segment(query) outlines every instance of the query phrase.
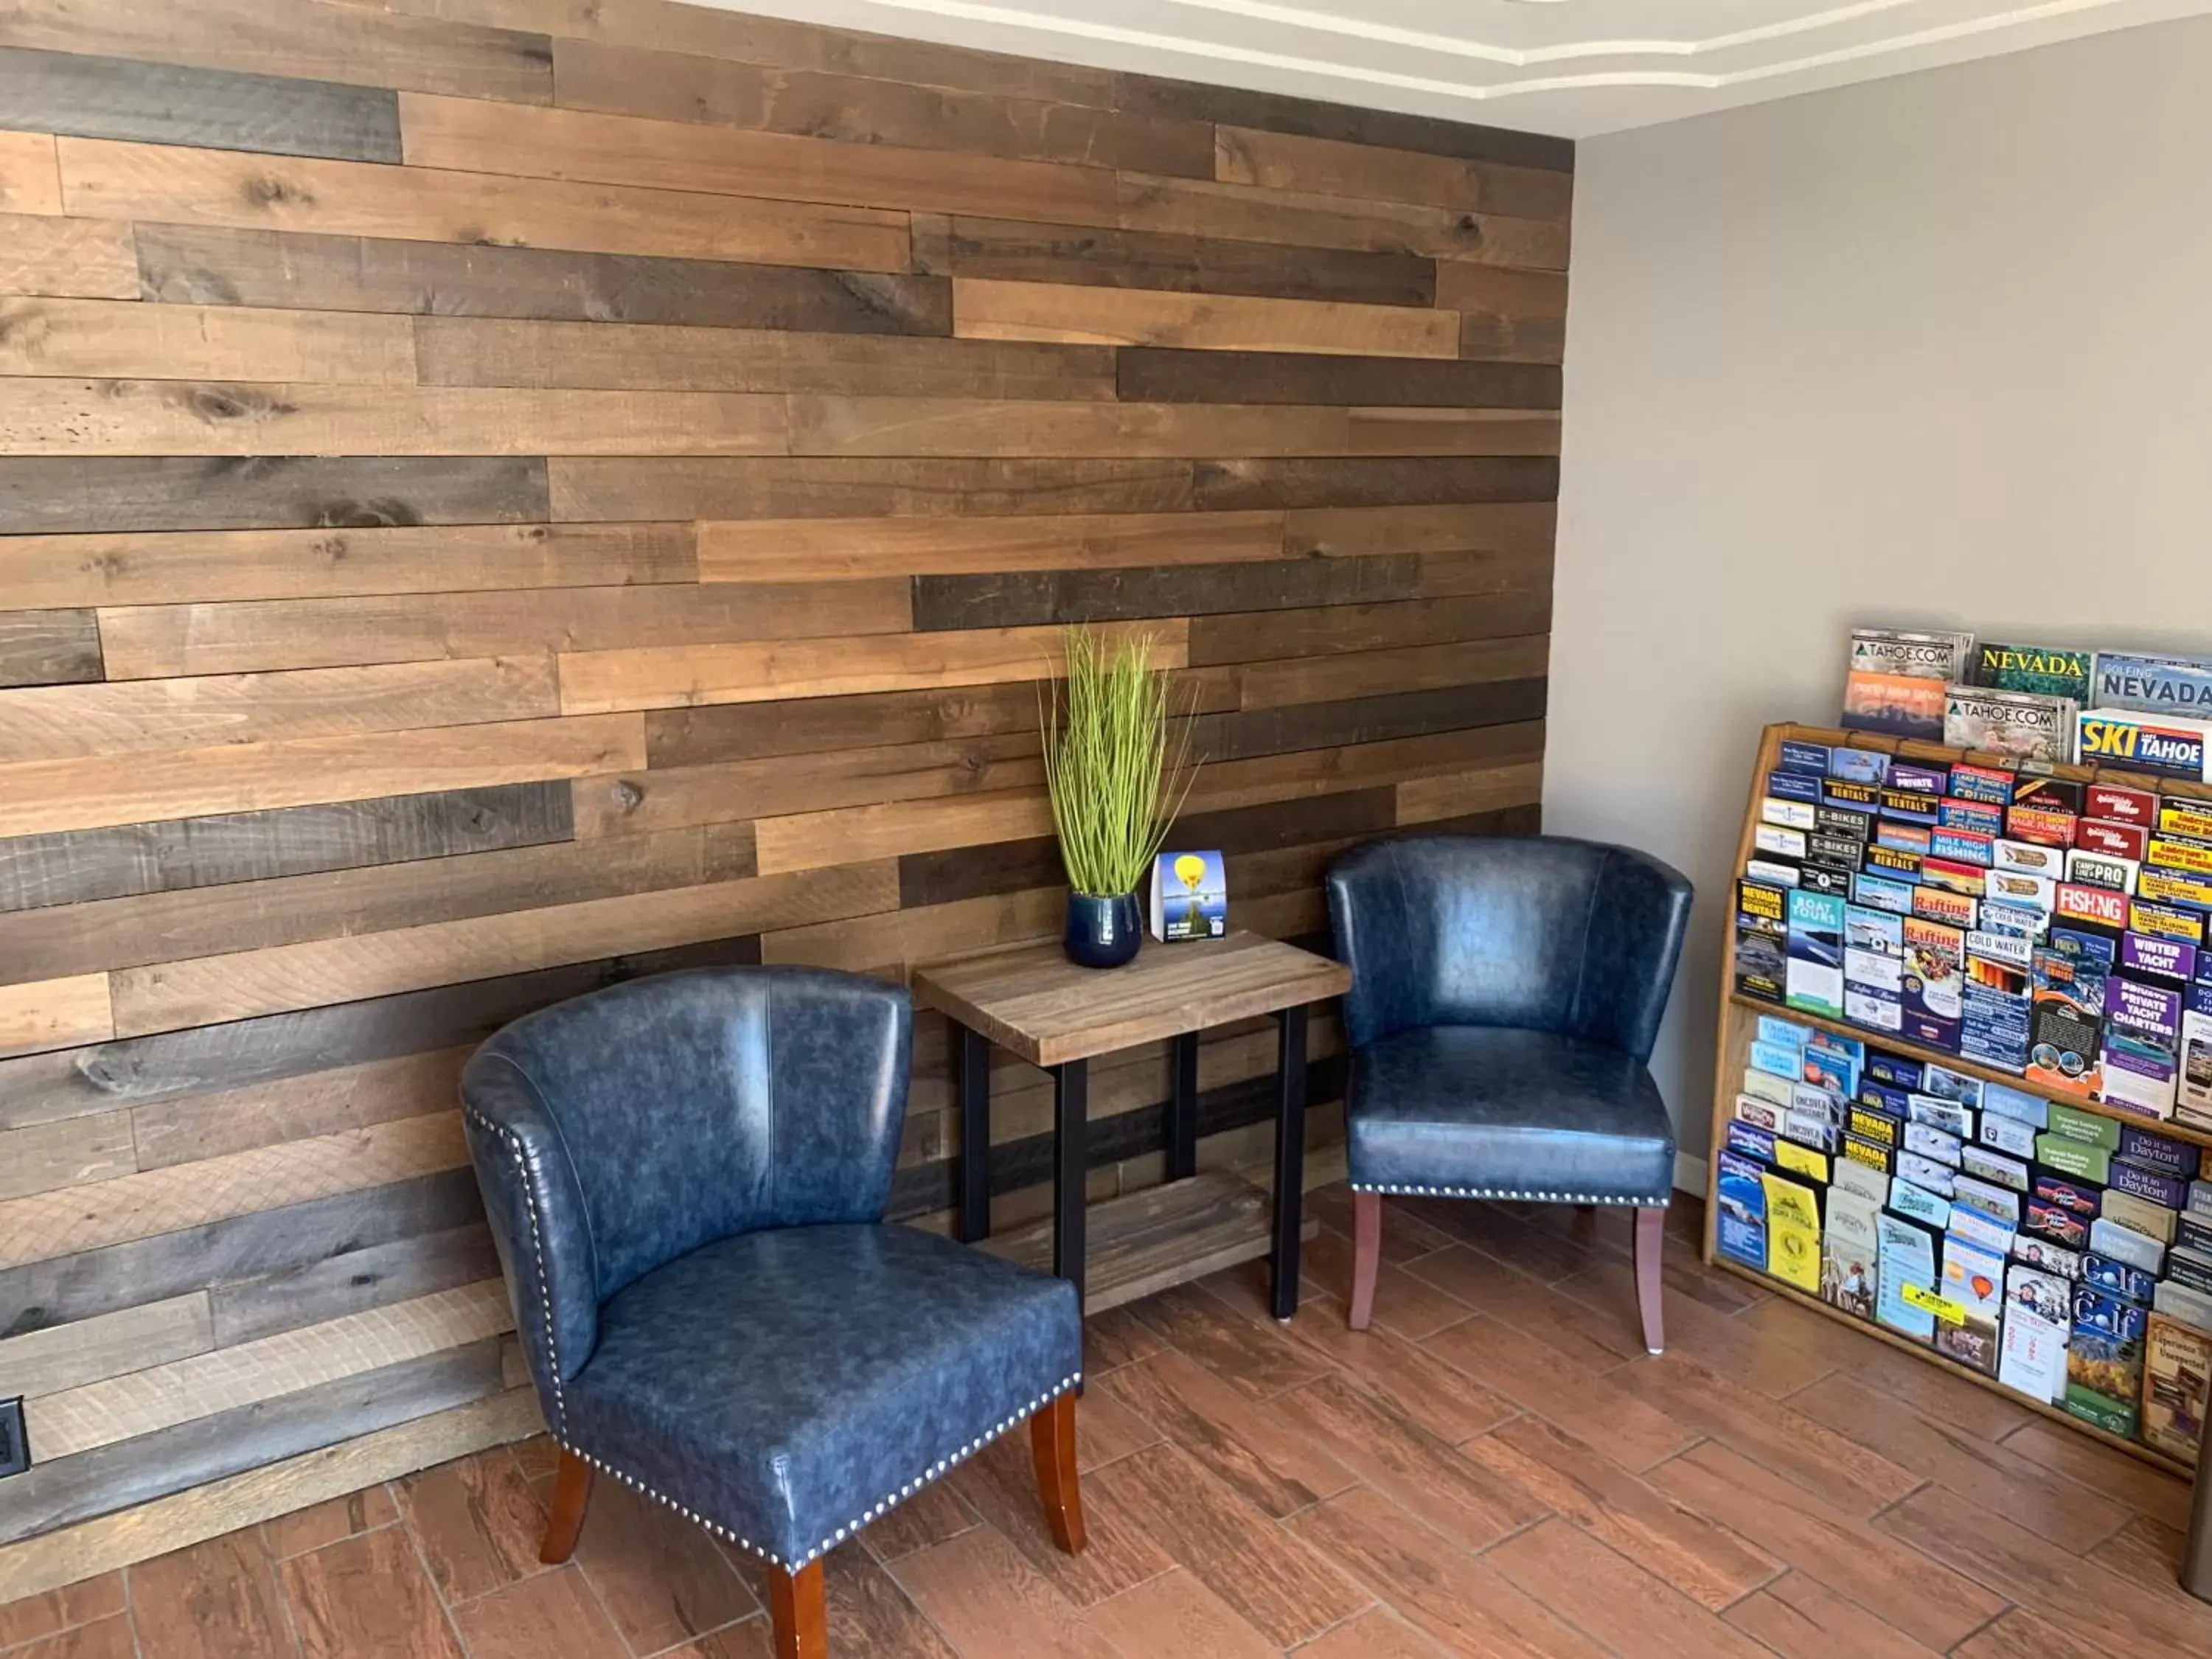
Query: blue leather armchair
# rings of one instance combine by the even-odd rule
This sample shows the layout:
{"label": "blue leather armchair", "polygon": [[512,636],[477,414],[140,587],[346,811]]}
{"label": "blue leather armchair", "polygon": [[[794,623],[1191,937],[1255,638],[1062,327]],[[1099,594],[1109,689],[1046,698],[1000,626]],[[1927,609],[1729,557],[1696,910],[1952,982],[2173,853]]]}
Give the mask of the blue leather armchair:
{"label": "blue leather armchair", "polygon": [[567,1559],[580,1528],[594,1470],[604,1470],[763,1559],[769,1566],[779,1654],[816,1659],[825,1651],[821,1557],[840,1542],[1026,1418],[1054,1534],[1071,1553],[1083,1545],[1073,1429],[1082,1339],[1075,1288],[932,1234],[883,1224],[906,1102],[912,1011],[905,991],[851,975],[793,968],[732,968],[672,974],[622,984],[525,1017],[482,1045],[461,1078],[465,1127],[532,1378],[562,1457],[544,1559]]}
{"label": "blue leather armchair", "polygon": [[1692,894],[1688,880],[1662,862],[1631,849],[1565,838],[1435,836],[1376,842],[1352,849],[1334,863],[1326,884],[1337,953],[1353,973],[1344,1012],[1352,1060],[1346,1121],[1356,1234],[1352,1325],[1364,1329],[1371,1317],[1383,1194],[1637,1206],[1636,1265],[1647,1348],[1663,1348],[1658,1279],[1663,1218],[1671,1194],[1675,1143],[1668,1111],[1647,1066],[1679,958]]}

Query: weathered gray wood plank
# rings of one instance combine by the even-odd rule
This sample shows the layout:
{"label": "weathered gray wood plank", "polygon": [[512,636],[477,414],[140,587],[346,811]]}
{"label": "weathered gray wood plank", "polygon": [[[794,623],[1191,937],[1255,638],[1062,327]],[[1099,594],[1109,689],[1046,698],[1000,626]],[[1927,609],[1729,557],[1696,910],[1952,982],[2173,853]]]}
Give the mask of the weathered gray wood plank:
{"label": "weathered gray wood plank", "polygon": [[216,1285],[211,1296],[216,1343],[223,1347],[498,1276],[501,1269],[488,1227],[477,1224],[427,1235],[396,1239],[244,1281]]}
{"label": "weathered gray wood plank", "polygon": [[573,835],[572,792],[564,781],[503,786],[0,839],[0,913],[562,842]]}
{"label": "weathered gray wood plank", "polygon": [[403,157],[396,93],[390,90],[90,55],[0,46],[0,127],[81,137],[368,161],[398,162]]}
{"label": "weathered gray wood plank", "polygon": [[536,522],[549,516],[545,463],[538,458],[477,457],[431,458],[258,456],[245,458],[157,457],[139,458],[12,457],[0,459],[0,534]]}
{"label": "weathered gray wood plank", "polygon": [[0,611],[0,687],[94,682],[102,678],[103,665],[96,616],[89,609]]}

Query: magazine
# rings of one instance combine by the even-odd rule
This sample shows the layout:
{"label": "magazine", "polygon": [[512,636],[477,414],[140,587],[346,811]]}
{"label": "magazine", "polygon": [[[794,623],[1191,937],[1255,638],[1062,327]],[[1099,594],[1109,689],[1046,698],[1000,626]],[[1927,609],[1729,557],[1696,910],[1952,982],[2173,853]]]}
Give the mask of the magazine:
{"label": "magazine", "polygon": [[1953,747],[2002,755],[2014,762],[2051,765],[2072,763],[2077,755],[2079,706],[2073,699],[2033,693],[1989,690],[1954,684],[1946,688],[1942,739]]}
{"label": "magazine", "polygon": [[1975,650],[1975,684],[1992,690],[2070,698],[2081,707],[2088,704],[2094,653],[2069,648],[1982,642]]}
{"label": "magazine", "polygon": [[1944,730],[1944,687],[1966,677],[1973,637],[1966,633],[1930,633],[1863,628],[1853,631],[1842,720],[1844,727],[1905,737],[1941,739]]}

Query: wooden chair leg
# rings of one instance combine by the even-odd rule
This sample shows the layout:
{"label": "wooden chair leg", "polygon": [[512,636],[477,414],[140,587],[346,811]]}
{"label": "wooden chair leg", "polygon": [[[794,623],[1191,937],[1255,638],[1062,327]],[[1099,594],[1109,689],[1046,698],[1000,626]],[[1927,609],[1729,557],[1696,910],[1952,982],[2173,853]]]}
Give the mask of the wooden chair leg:
{"label": "wooden chair leg", "polygon": [[1663,1206],[1644,1206],[1638,1209],[1635,1241],[1636,1276],[1644,1334],[1648,1352],[1656,1356],[1664,1351],[1662,1285],[1662,1257],[1667,1209]]}
{"label": "wooden chair leg", "polygon": [[768,1571],[776,1659],[827,1659],[826,1610],[823,1561],[819,1558],[793,1575],[772,1565]]}
{"label": "wooden chair leg", "polygon": [[548,1525],[541,1549],[540,1561],[554,1565],[570,1559],[584,1521],[593,1480],[593,1469],[581,1457],[563,1449],[560,1455]]}
{"label": "wooden chair leg", "polygon": [[1075,1430],[1076,1398],[1073,1393],[1065,1393],[1030,1418],[1030,1428],[1040,1495],[1052,1535],[1060,1550],[1073,1555],[1085,1548],[1086,1537],[1079,1492]]}
{"label": "wooden chair leg", "polygon": [[1380,1256],[1382,1230],[1382,1195],[1378,1193],[1358,1192],[1352,1193],[1355,1251],[1349,1320],[1350,1328],[1364,1331],[1370,1324]]}

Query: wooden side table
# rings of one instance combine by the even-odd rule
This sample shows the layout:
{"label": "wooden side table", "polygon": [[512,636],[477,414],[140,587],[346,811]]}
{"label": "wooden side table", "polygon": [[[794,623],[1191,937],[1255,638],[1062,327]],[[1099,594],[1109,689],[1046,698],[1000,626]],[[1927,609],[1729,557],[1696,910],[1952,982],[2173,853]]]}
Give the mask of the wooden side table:
{"label": "wooden side table", "polygon": [[[917,967],[911,976],[916,1002],[942,1011],[956,1024],[962,1139],[960,1162],[962,1237],[979,1244],[989,1238],[990,1049],[993,1043],[1050,1073],[1054,1090],[1054,1213],[1048,1236],[1050,1271],[1075,1281],[1093,1312],[1262,1254],[1272,1255],[1274,1315],[1286,1320],[1297,1309],[1304,1160],[1307,1006],[1349,988],[1349,969],[1327,957],[1241,931],[1218,940],[1166,945],[1150,940],[1133,962],[1118,969],[1091,970],[1069,963],[1057,944],[1015,946]],[[1196,1173],[1198,1035],[1204,1028],[1269,1013],[1279,1021],[1279,1087],[1273,1218],[1262,1215],[1263,1194],[1232,1176]],[[1166,1127],[1168,1185],[1086,1209],[1088,1061],[1101,1055],[1162,1039],[1170,1043],[1172,1076]],[[1040,1229],[985,1246],[1018,1259],[1045,1257],[1046,1233]],[[1086,1237],[1092,1222],[1113,1247],[1091,1262]]]}

